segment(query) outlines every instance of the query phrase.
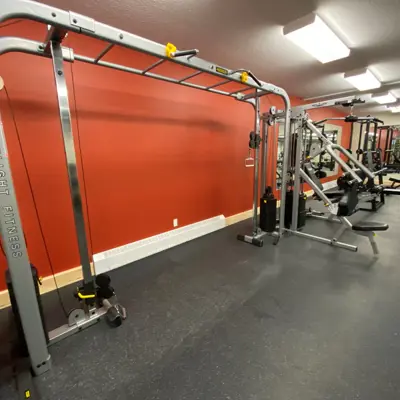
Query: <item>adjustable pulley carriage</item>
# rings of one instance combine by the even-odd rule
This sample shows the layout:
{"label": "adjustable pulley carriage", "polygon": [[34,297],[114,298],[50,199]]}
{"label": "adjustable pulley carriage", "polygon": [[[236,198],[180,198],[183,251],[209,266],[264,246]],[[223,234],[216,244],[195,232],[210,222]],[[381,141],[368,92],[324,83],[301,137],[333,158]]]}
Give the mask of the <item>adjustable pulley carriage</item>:
{"label": "adjustable pulley carriage", "polygon": [[[0,55],[9,52],[20,52],[51,59],[56,86],[62,133],[63,137],[76,232],[83,277],[83,282],[77,293],[83,307],[72,313],[67,324],[49,333],[50,343],[57,341],[98,321],[102,315],[111,313],[111,317],[124,317],[124,309],[109,296],[113,292],[107,277],[95,278],[86,236],[85,223],[81,197],[81,191],[77,171],[74,139],[72,129],[67,86],[64,71],[64,61],[73,63],[77,61],[151,78],[231,98],[251,104],[255,110],[255,140],[260,136],[260,97],[270,94],[279,95],[284,101],[286,110],[290,109],[289,97],[284,90],[274,85],[260,81],[251,71],[244,69],[228,69],[197,57],[198,49],[179,50],[172,44],[163,45],[99,22],[85,16],[28,0],[3,0],[0,9],[0,22],[15,18],[33,20],[48,25],[48,31],[43,36],[45,41],[41,42],[15,37],[0,37]],[[0,171],[5,190],[0,192],[1,228],[1,236],[5,251],[16,300],[33,371],[37,375],[50,369],[50,356],[48,352],[46,336],[40,315],[18,208],[17,200],[11,174],[4,135],[0,135],[0,153],[1,160]],[[106,61],[102,59],[115,46],[121,46],[127,49],[144,53],[157,58],[156,62],[143,69],[138,69]],[[105,48],[95,57],[77,54],[70,48],[65,47],[61,44],[69,31],[105,41]],[[188,68],[192,72],[177,79],[154,72],[156,68],[166,62],[171,62]],[[192,83],[191,79],[205,73],[220,78],[219,82],[208,86]],[[258,189],[258,150],[257,148],[254,163],[254,192]],[[232,91],[224,90],[224,85],[234,82],[238,87]],[[289,131],[289,112],[286,116],[285,129]],[[283,223],[275,233],[279,237],[283,232]],[[9,218],[12,218],[15,229],[10,231]],[[286,185],[286,171],[284,166],[284,174],[282,185]],[[19,252],[14,251],[17,242]],[[285,202],[285,192],[281,199]],[[284,141],[290,140],[287,134]]]}

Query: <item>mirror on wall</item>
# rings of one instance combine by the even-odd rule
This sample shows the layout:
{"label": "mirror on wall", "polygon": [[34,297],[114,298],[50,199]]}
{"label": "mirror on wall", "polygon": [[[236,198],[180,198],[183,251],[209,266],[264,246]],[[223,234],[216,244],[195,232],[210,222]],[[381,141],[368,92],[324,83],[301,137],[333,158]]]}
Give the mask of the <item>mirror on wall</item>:
{"label": "mirror on wall", "polygon": [[[328,153],[322,153],[314,157],[312,157],[322,145],[321,140],[313,133],[306,128],[303,132],[303,148],[304,156],[311,156],[311,162],[317,176],[321,179],[331,176],[337,175],[338,171],[338,165]],[[284,144],[283,128],[282,123],[279,127],[278,145],[277,154],[277,166],[276,173],[277,189],[280,189],[281,185],[282,166],[283,156],[283,142]],[[339,144],[341,143],[342,131],[342,127],[337,125],[327,123],[318,127],[327,137],[332,143]]]}

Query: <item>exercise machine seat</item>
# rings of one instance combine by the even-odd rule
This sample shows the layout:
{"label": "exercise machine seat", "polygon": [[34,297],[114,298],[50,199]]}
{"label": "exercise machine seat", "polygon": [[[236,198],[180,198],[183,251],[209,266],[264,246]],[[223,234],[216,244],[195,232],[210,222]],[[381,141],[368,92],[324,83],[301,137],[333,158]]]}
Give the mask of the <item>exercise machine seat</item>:
{"label": "exercise machine seat", "polygon": [[388,224],[384,223],[368,221],[366,222],[359,222],[359,223],[352,226],[352,230],[357,231],[369,232],[374,231],[384,231],[388,230],[389,226]]}
{"label": "exercise machine seat", "polygon": [[389,181],[396,183],[400,183],[400,179],[397,179],[392,177],[388,179],[390,180]]}

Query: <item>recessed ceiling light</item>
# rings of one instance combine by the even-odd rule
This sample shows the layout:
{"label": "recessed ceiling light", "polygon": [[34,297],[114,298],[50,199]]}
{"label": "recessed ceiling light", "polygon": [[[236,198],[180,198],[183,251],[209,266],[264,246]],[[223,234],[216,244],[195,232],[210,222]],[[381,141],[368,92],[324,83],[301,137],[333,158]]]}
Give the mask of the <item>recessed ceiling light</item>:
{"label": "recessed ceiling light", "polygon": [[381,83],[375,76],[368,68],[363,68],[361,69],[345,73],[344,77],[348,82],[361,91],[378,88],[381,86]]}
{"label": "recessed ceiling light", "polygon": [[387,108],[393,113],[400,113],[400,105],[396,106],[388,106]]}
{"label": "recessed ceiling light", "polygon": [[336,35],[317,14],[312,13],[289,24],[284,27],[283,34],[294,43],[300,47],[322,63],[326,63],[349,56],[350,50]]}
{"label": "recessed ceiling light", "polygon": [[397,101],[396,97],[390,92],[386,92],[384,93],[380,93],[374,94],[372,95],[372,99],[380,104],[384,104],[393,103]]}

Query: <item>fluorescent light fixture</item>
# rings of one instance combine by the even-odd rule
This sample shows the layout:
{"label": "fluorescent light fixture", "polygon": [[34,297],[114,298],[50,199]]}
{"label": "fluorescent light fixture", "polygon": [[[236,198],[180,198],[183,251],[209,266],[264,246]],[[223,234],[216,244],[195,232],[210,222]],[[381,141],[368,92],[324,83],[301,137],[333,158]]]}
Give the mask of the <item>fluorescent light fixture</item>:
{"label": "fluorescent light fixture", "polygon": [[381,83],[375,76],[368,68],[364,68],[345,73],[344,78],[352,85],[361,91],[373,89],[381,87]]}
{"label": "fluorescent light fixture", "polygon": [[335,34],[318,15],[312,13],[289,24],[284,27],[283,32],[284,35],[293,42],[322,63],[326,63],[349,56],[350,50]]}
{"label": "fluorescent light fixture", "polygon": [[393,113],[400,113],[400,105],[396,105],[398,106],[388,106],[387,108]]}
{"label": "fluorescent light fixture", "polygon": [[386,93],[381,93],[373,94],[372,96],[372,100],[373,100],[380,104],[384,104],[393,103],[397,101],[396,97],[390,92],[384,92]]}

